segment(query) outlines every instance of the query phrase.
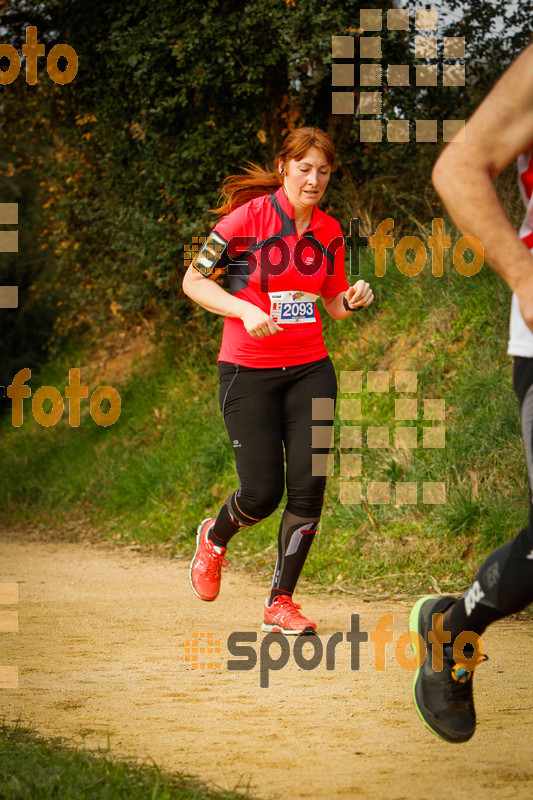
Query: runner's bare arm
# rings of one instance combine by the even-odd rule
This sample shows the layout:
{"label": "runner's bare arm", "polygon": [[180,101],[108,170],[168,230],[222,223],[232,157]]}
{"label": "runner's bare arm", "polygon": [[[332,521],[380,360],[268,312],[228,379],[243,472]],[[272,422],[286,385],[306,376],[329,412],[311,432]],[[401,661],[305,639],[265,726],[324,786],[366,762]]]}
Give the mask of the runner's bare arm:
{"label": "runner's bare arm", "polygon": [[224,288],[215,282],[216,278],[223,274],[223,270],[216,270],[209,276],[204,276],[194,268],[192,263],[184,276],[182,286],[184,293],[194,301],[210,312],[230,317],[241,318],[246,306],[250,304],[229,294]]}
{"label": "runner's bare arm", "polygon": [[458,228],[466,235],[473,235],[482,242],[486,261],[506,282],[528,308],[521,311],[530,328],[533,324],[533,258],[506,216],[493,187],[493,180],[519,155],[533,145],[533,45],[529,45],[503,75],[466,124],[465,141],[454,140],[443,150],[434,167],[432,177],[434,185]]}
{"label": "runner's bare arm", "polygon": [[198,254],[192,261],[183,278],[182,287],[185,294],[205,309],[213,313],[228,317],[238,318],[242,320],[246,330],[251,336],[259,338],[276,333],[281,329],[264,311],[253,304],[232,295],[215,281],[225,270],[223,257],[225,251],[215,248],[209,238]]}
{"label": "runner's bare arm", "polygon": [[345,292],[342,292],[331,298],[322,298],[323,305],[329,315],[335,319],[342,320],[352,315],[352,311],[346,311],[343,302],[343,297],[346,297],[348,303],[355,308],[369,305],[373,302],[374,296],[369,284],[362,280],[358,281]]}

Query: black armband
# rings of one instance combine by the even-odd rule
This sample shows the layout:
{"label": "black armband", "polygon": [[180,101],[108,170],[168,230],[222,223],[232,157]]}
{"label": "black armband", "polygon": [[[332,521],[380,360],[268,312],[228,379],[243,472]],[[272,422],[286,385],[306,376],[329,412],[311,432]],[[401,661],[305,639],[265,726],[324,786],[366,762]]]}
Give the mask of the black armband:
{"label": "black armband", "polygon": [[205,277],[212,275],[216,270],[225,268],[230,260],[228,252],[228,243],[216,232],[212,231],[206,239],[201,248],[192,260],[191,265],[194,269]]}

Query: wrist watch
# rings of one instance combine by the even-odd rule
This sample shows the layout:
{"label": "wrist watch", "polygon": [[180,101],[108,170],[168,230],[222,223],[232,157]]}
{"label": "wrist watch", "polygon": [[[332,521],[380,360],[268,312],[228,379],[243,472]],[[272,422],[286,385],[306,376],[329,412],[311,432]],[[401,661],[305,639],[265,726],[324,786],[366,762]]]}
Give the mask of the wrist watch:
{"label": "wrist watch", "polygon": [[343,297],[343,305],[346,311],[351,312],[357,311],[361,309],[362,307],[363,306],[358,306],[354,308],[351,308],[348,304],[348,302],[346,298],[346,294]]}

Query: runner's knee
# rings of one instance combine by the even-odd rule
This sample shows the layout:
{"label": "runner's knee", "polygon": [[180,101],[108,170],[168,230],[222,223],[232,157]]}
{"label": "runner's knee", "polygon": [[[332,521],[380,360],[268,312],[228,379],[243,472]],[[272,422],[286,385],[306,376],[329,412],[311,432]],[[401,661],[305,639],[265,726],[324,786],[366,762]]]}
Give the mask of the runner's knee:
{"label": "runner's knee", "polygon": [[325,483],[325,478],[321,476],[312,476],[304,485],[294,486],[288,486],[287,491],[287,509],[292,513],[298,516],[305,517],[319,517],[321,513],[324,499]]}
{"label": "runner's knee", "polygon": [[272,486],[260,485],[251,489],[241,489],[241,491],[237,496],[236,501],[238,508],[248,516],[258,520],[263,519],[269,516],[276,510],[280,503],[283,496],[283,486]]}

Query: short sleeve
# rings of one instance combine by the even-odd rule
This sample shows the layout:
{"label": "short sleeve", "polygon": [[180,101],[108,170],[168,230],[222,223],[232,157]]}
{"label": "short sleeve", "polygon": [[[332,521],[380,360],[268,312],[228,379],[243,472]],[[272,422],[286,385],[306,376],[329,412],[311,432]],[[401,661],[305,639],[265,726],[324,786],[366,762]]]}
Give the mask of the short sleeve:
{"label": "short sleeve", "polygon": [[242,236],[246,228],[247,210],[247,204],[243,204],[226,215],[221,218],[215,226],[213,230],[228,243],[233,237]]}
{"label": "short sleeve", "polygon": [[345,265],[345,245],[340,226],[338,224],[335,234],[329,244],[327,250],[334,255],[334,267],[333,274],[327,274],[320,290],[320,295],[324,298],[332,298],[347,290],[349,286],[346,276]]}

